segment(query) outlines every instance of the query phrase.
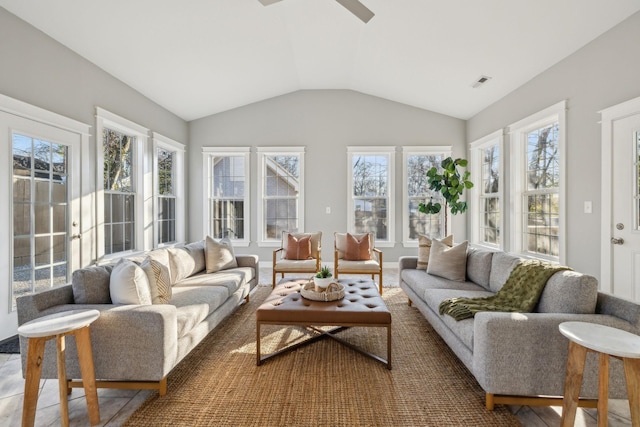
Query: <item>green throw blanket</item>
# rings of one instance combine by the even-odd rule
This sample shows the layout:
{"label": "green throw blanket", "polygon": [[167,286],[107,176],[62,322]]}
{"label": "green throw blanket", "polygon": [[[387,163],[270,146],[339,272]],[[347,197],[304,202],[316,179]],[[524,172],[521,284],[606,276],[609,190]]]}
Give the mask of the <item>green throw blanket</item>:
{"label": "green throw blanket", "polygon": [[568,267],[555,265],[550,263],[537,260],[523,260],[515,266],[503,287],[494,295],[489,297],[469,298],[452,298],[442,301],[439,306],[440,315],[447,314],[459,321],[474,316],[476,312],[485,311],[514,312],[531,312],[536,306],[548,279],[557,271],[570,269]]}

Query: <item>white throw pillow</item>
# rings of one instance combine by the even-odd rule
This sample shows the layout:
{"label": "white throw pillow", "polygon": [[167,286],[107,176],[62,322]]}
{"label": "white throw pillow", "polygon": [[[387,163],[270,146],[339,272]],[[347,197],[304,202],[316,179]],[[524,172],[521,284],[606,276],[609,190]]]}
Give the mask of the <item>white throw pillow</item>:
{"label": "white throw pillow", "polygon": [[112,270],[110,278],[110,293],[111,299],[114,304],[130,304],[151,305],[152,301],[149,281],[144,270],[134,262],[125,259],[121,259]]}
{"label": "white throw pillow", "polygon": [[205,250],[206,272],[209,273],[214,273],[221,270],[238,267],[231,242],[228,238],[224,238],[219,241],[217,241],[207,235],[205,245]]}
{"label": "white throw pillow", "polygon": [[432,242],[427,270],[427,273],[455,281],[466,281],[466,268],[468,241],[465,241],[453,247],[449,247],[440,241],[434,239]]}

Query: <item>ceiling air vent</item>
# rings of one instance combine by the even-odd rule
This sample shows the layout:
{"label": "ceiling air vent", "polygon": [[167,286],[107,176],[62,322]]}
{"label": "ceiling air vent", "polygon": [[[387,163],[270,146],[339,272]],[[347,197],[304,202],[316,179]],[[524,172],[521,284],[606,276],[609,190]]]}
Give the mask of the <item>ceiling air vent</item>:
{"label": "ceiling air vent", "polygon": [[480,76],[472,85],[473,88],[476,88],[480,87],[486,83],[491,79],[491,77],[482,75],[484,76]]}

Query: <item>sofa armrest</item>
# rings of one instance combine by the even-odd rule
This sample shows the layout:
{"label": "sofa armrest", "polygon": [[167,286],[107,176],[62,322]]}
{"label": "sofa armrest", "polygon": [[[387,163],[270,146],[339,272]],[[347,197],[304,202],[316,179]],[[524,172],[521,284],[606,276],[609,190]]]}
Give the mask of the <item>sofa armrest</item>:
{"label": "sofa armrest", "polygon": [[43,316],[42,312],[54,306],[69,304],[74,304],[74,299],[72,287],[69,283],[69,285],[60,286],[32,294],[21,296],[16,299],[16,303],[18,319],[18,326],[38,317]]}
{"label": "sofa armrest", "polygon": [[241,255],[236,255],[236,260],[239,267],[249,267],[254,268],[255,272],[255,284],[257,285],[259,282],[259,256],[251,254]]}
{"label": "sofa armrest", "polygon": [[403,269],[416,269],[417,267],[418,257],[414,256],[401,256],[398,260],[398,269],[400,273]]}
{"label": "sofa armrest", "polygon": [[[633,326],[624,320],[614,316],[594,314],[528,313],[481,312],[476,314],[474,323],[473,372],[477,380],[487,393],[518,395],[563,395],[569,340],[559,332],[558,325],[566,321],[581,321],[601,324],[627,330]],[[598,397],[597,358],[595,354],[591,354],[587,360],[581,396],[591,398]],[[625,383],[621,362],[611,359],[611,373],[610,384],[611,396],[621,397],[625,396]]]}
{"label": "sofa armrest", "polygon": [[[90,330],[96,378],[103,380],[153,381],[159,381],[167,375],[177,362],[178,352],[177,321],[177,311],[175,306],[167,304],[141,305],[88,305],[72,304],[52,308],[48,312],[76,309],[96,309],[100,311],[100,317],[90,325]],[[67,359],[66,368],[68,378],[77,379],[82,377],[78,363],[76,343],[74,337],[67,337]],[[57,378],[55,339],[46,344],[42,378]],[[26,355],[26,339],[22,353],[24,368]]]}

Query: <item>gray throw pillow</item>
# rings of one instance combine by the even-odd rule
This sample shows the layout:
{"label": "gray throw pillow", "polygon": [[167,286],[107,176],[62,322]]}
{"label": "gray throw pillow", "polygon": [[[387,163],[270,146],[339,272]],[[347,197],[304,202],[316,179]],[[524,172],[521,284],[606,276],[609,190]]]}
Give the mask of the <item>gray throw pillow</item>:
{"label": "gray throw pillow", "polygon": [[110,289],[110,275],[113,267],[109,265],[107,266],[91,266],[76,270],[72,274],[72,288],[75,304],[111,304]]}
{"label": "gray throw pillow", "polygon": [[206,273],[214,273],[221,270],[238,267],[238,266],[230,239],[224,238],[219,241],[217,241],[207,235],[205,245]]}
{"label": "gray throw pillow", "polygon": [[466,279],[466,269],[468,240],[450,248],[445,244],[435,239],[432,242],[427,270],[428,274],[442,277],[451,280],[464,282]]}

